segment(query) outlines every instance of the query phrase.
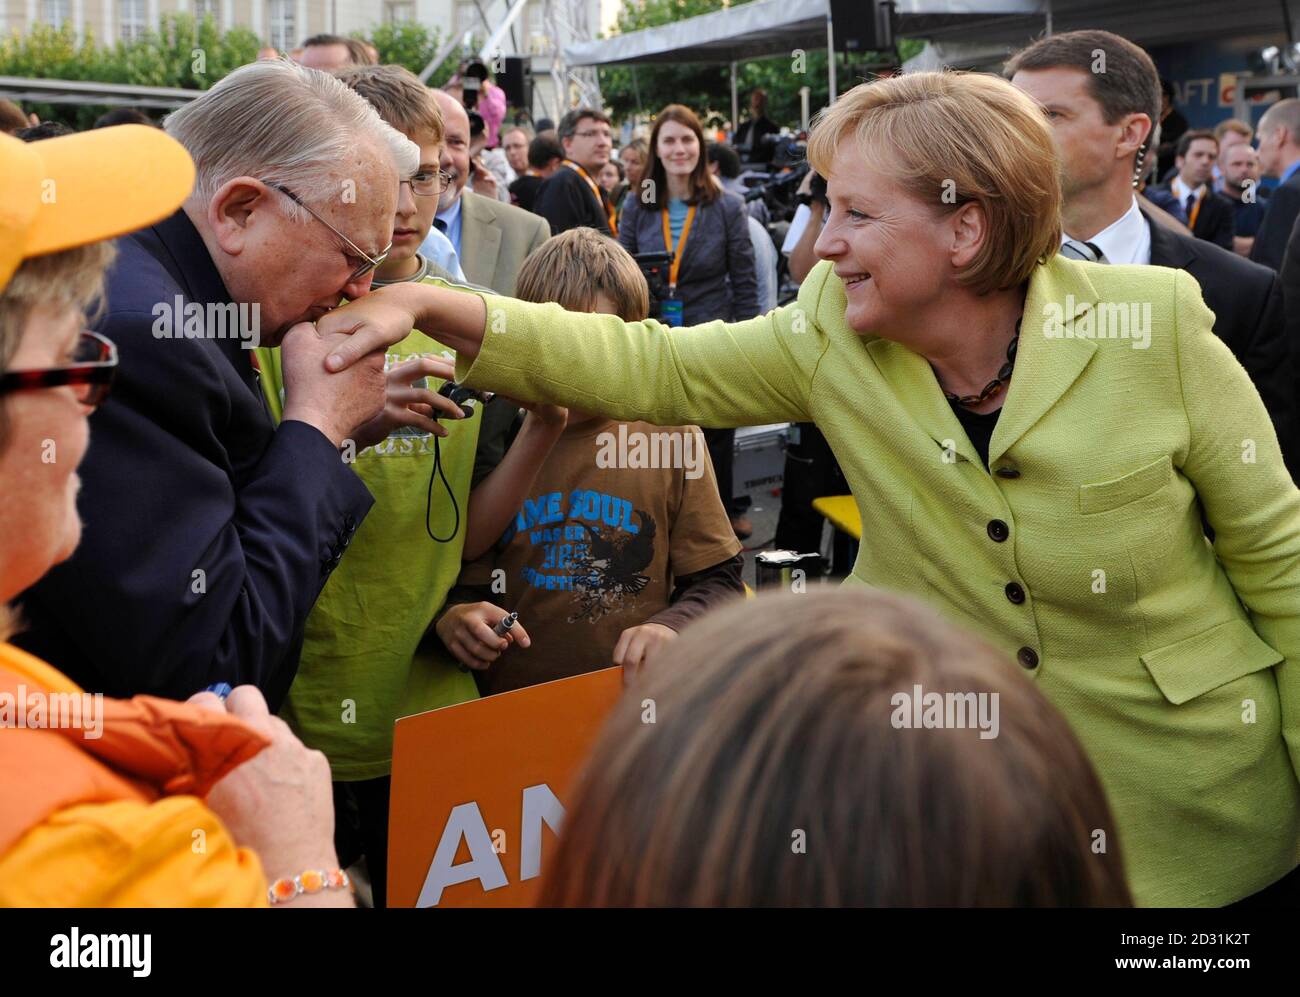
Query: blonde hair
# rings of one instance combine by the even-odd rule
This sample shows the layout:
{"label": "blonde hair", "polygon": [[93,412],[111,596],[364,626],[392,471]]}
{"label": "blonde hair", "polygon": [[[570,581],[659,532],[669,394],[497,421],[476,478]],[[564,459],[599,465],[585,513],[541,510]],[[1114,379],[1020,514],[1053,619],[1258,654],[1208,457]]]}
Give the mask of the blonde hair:
{"label": "blonde hair", "polygon": [[516,297],[526,302],[556,302],[569,311],[587,312],[594,309],[597,295],[603,293],[614,303],[619,317],[628,322],[643,321],[649,314],[649,293],[646,281],[635,261],[621,245],[593,229],[583,227],[569,230],[546,241],[525,260],[518,274],[516,286]]}
{"label": "blonde hair", "polygon": [[1061,169],[1051,129],[1037,103],[1009,83],[993,75],[947,71],[906,74],[859,85],[818,115],[808,145],[808,160],[825,177],[844,141],[854,142],[862,157],[889,173],[910,195],[947,213],[973,202],[981,207],[987,223],[987,236],[973,261],[959,271],[957,279],[980,294],[1017,287],[1028,279],[1035,266],[1060,250]]}
{"label": "blonde hair", "polygon": [[339,70],[334,74],[337,79],[366,99],[386,122],[412,138],[418,131],[432,136],[432,143],[441,146],[444,141],[444,129],[441,111],[429,88],[405,67],[397,65],[358,65]]}

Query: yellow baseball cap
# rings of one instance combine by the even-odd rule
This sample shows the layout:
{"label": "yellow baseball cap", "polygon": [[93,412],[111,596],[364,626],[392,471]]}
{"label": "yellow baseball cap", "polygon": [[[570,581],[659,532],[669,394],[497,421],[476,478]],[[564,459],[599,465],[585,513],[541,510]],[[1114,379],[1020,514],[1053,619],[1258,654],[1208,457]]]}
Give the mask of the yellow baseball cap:
{"label": "yellow baseball cap", "polygon": [[187,149],[160,129],[138,124],[128,124],[27,143],[7,135],[0,135],[0,289],[25,258],[79,246],[131,232],[171,215],[190,194],[196,173]]}

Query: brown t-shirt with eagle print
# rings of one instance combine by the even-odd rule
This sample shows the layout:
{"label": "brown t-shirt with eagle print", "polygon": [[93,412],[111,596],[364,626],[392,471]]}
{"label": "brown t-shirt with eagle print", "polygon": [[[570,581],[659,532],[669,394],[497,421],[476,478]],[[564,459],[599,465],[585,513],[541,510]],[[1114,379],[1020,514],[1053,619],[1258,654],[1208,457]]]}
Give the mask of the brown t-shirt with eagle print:
{"label": "brown t-shirt with eagle print", "polygon": [[642,422],[599,421],[566,429],[541,468],[525,503],[493,551],[463,569],[459,584],[477,587],[484,600],[518,614],[532,641],[528,650],[513,644],[487,671],[476,673],[482,694],[492,694],[609,667],[617,640],[625,629],[645,623],[669,606],[676,580],[731,560],[741,549],[721,502],[706,443],[697,426],[658,427]]}

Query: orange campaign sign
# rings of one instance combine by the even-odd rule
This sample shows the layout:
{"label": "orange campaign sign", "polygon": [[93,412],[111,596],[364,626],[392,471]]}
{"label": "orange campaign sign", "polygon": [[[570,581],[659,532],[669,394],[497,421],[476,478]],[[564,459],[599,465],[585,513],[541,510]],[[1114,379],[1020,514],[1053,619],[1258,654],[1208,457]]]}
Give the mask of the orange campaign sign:
{"label": "orange campaign sign", "polygon": [[396,907],[530,906],[538,893],[543,854],[553,849],[574,775],[586,758],[605,719],[622,694],[622,669],[614,667],[399,719],[395,731],[390,816],[388,903]]}

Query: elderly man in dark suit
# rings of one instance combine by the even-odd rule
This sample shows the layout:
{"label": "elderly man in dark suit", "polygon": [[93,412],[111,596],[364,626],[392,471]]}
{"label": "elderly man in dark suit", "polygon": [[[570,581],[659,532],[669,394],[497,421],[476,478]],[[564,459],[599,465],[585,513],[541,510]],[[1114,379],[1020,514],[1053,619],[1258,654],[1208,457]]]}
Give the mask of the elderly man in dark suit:
{"label": "elderly man in dark suit", "polygon": [[[352,454],[386,435],[392,422],[418,418],[402,401],[385,407],[384,340],[360,332],[354,344],[364,358],[340,369],[330,359],[349,336],[323,336],[312,323],[345,299],[363,297],[390,241],[400,176],[415,172],[419,150],[381,120],[365,100],[325,73],[277,60],[244,66],[168,119],[165,128],[189,150],[198,171],[194,191],[176,215],[120,240],[99,328],[120,348],[117,390],[92,418],[95,443],[81,467],[80,511],[88,529],[78,551],[22,597],[28,628],[16,640],[88,689],[122,697],[142,693],[183,698],[216,683],[259,685],[274,710],[292,682],[308,612],[373,501],[347,462]],[[283,420],[277,429],[265,408],[252,347],[282,344],[286,391]]]}
{"label": "elderly man in dark suit", "polygon": [[[1148,55],[1136,45],[1106,31],[1082,31],[1059,34],[1033,44],[1013,57],[1006,68],[1012,82],[1033,97],[1045,108],[1062,152],[1064,240],[1061,253],[1073,258],[1113,264],[1146,264],[1186,270],[1199,282],[1204,300],[1215,314],[1214,331],[1248,372],[1270,415],[1290,472],[1300,476],[1300,440],[1296,431],[1295,387],[1283,316],[1281,288],[1273,271],[1243,259],[1207,241],[1178,233],[1158,223],[1141,208],[1132,188],[1151,152],[1149,136],[1160,105],[1159,77]],[[1095,49],[1106,52],[1106,73],[1091,72]]]}
{"label": "elderly man in dark suit", "polygon": [[1277,177],[1280,182],[1270,198],[1268,210],[1259,228],[1251,252],[1251,259],[1276,269],[1280,268],[1287,243],[1300,212],[1300,99],[1291,98],[1276,102],[1261,118],[1258,130],[1260,167],[1263,175]]}

